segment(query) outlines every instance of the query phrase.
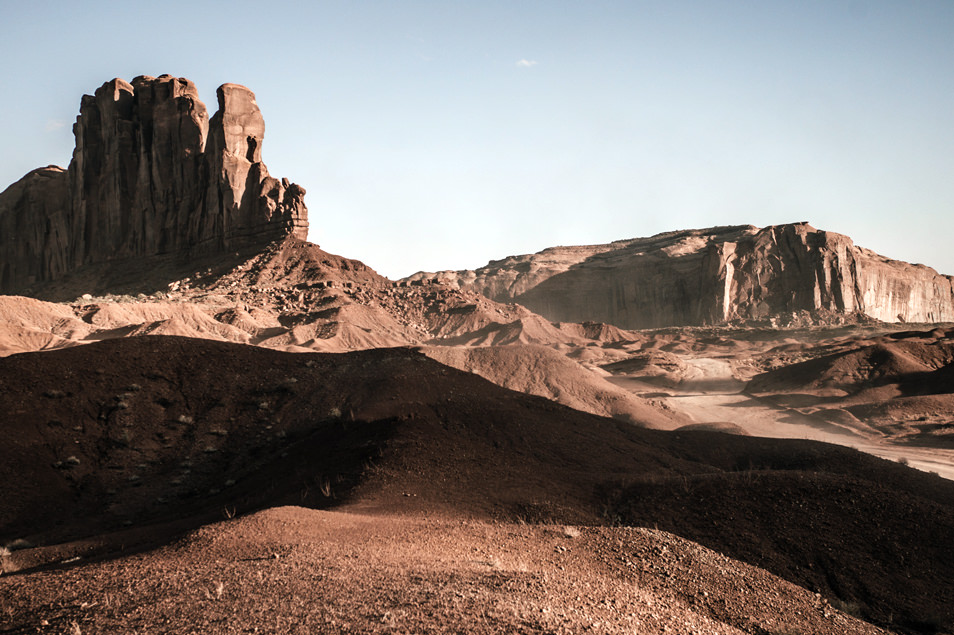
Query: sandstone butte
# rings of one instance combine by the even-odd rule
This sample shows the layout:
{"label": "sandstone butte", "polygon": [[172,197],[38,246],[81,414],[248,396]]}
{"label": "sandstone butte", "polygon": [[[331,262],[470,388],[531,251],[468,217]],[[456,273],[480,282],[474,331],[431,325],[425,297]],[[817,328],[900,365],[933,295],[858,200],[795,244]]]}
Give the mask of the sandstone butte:
{"label": "sandstone butte", "polygon": [[[94,264],[123,269],[154,257],[174,258],[186,264],[235,251],[260,251],[270,242],[288,237],[305,240],[308,226],[303,187],[270,176],[261,158],[265,122],[250,89],[226,83],[217,90],[218,111],[210,120],[191,80],[164,76],[111,80],[83,99],[74,129],[76,145],[68,170],[53,166],[34,170],[0,194],[0,294],[42,295],[43,285]],[[436,279],[505,303],[516,302],[550,320],[564,322],[602,322],[629,329],[759,322],[782,325],[805,319],[825,323],[874,319],[886,322],[954,322],[954,281],[928,267],[891,260],[854,244],[849,237],[797,223],[760,228],[747,225],[672,232],[600,245],[550,248],[536,254],[508,257],[476,270],[417,274],[403,283]]]}
{"label": "sandstone butte", "polygon": [[52,166],[34,170],[0,194],[0,294],[22,293],[36,283],[53,280],[84,265],[165,254],[180,254],[186,258],[261,244],[290,235],[305,239],[308,226],[303,187],[270,176],[261,158],[265,126],[253,92],[237,84],[224,84],[217,89],[218,111],[210,118],[193,82],[163,74],[158,78],[139,76],[130,83],[118,78],[107,82],[91,95],[83,95],[74,127],[75,147],[68,169]]}
{"label": "sandstone butte", "polygon": [[409,279],[432,278],[481,293],[497,302],[516,302],[551,320],[565,322],[601,321],[627,329],[726,324],[731,322],[774,321],[804,317],[821,322],[871,318],[886,322],[954,322],[954,279],[923,265],[894,261],[855,244],[848,236],[816,229],[804,222],[759,228],[747,225],[672,232],[600,245],[550,248],[534,254],[508,257],[475,270],[416,274]]}

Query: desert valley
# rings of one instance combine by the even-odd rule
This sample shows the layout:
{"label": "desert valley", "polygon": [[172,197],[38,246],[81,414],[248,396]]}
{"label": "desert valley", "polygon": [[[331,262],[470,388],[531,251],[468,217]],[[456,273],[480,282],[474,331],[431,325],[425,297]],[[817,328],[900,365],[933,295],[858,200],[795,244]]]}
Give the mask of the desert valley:
{"label": "desert valley", "polygon": [[562,246],[493,261],[476,270],[424,272],[396,281],[309,242],[305,187],[271,176],[262,161],[265,121],[249,88],[225,83],[211,118],[192,81],[164,75],[109,81],[81,100],[71,164],[35,169],[0,194],[0,473],[0,633],[409,633],[744,633],[755,634],[954,633],[954,279],[923,265],[894,261],[805,222],[680,230],[600,245]]}

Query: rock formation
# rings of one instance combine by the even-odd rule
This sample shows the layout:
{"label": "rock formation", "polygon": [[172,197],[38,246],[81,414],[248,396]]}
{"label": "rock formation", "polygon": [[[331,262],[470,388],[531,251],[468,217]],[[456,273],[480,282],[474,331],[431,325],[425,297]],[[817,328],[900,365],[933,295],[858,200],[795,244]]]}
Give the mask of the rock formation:
{"label": "rock formation", "polygon": [[163,74],[157,78],[141,76],[130,82],[114,78],[81,100],[80,113],[73,128],[76,144],[68,171],[52,166],[33,171],[0,194],[0,293],[20,292],[34,283],[53,280],[83,265],[135,257],[175,253],[190,255],[215,253],[261,243],[291,234],[304,240],[307,233],[307,211],[302,187],[271,177],[261,159],[265,124],[252,92],[243,86],[227,83],[218,89],[218,112],[210,119],[192,81]]}
{"label": "rock formation", "polygon": [[[824,321],[857,314],[888,322],[954,322],[954,279],[925,266],[891,260],[856,245],[847,236],[814,229],[805,222],[762,228],[750,226],[723,227],[660,234],[652,237],[584,247],[556,247],[531,255],[510,257],[474,271],[444,272],[436,276],[501,302],[517,302],[554,321],[580,322],[589,321],[606,322],[627,329],[721,324],[739,321],[767,321],[802,313]],[[432,277],[436,274],[417,274],[411,278]]]}
{"label": "rock formation", "polygon": [[57,166],[35,169],[0,194],[0,294],[16,291],[37,280],[48,280],[57,278],[72,267],[69,204],[71,198],[67,171]]}

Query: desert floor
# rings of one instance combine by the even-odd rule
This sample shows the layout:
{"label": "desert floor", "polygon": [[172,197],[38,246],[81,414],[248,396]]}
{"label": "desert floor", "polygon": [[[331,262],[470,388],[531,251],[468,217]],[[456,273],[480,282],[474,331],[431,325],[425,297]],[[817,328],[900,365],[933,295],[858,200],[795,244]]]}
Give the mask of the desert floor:
{"label": "desert floor", "polygon": [[660,388],[644,382],[637,376],[618,376],[610,378],[611,382],[638,395],[650,394],[655,398],[660,398],[672,409],[701,424],[730,424],[738,431],[752,436],[816,440],[855,448],[883,458],[905,462],[912,467],[954,480],[954,449],[895,444],[879,435],[837,426],[800,412],[744,393],[745,383],[735,377],[730,360],[704,357],[687,357],[683,359],[689,366],[684,383],[668,387],[664,396],[660,394]]}

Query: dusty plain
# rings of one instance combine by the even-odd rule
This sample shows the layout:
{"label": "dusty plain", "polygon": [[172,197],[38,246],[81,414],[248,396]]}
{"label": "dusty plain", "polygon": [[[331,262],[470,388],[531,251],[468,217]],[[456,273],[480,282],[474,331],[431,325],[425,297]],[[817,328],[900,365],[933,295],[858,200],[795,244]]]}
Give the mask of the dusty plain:
{"label": "dusty plain", "polygon": [[[27,320],[58,333],[86,333],[43,353],[15,354],[0,360],[6,426],[16,444],[7,448],[2,479],[12,485],[2,509],[4,543],[14,547],[3,559],[1,624],[6,632],[696,632],[795,633],[944,633],[950,624],[954,482],[950,481],[949,386],[941,375],[949,362],[950,330],[879,325],[778,331],[759,329],[668,329],[633,333],[589,325],[549,324],[560,340],[479,347],[441,344],[441,338],[337,355],[288,351],[281,317],[269,300],[245,311],[263,322],[274,311],[265,342],[282,342],[281,351],[221,341],[215,316],[201,301],[170,308],[166,301],[100,298],[66,305],[17,301],[20,343]],[[392,302],[415,306],[440,288],[387,287]],[[162,318],[149,324],[92,323],[97,315],[149,316]],[[513,392],[431,361],[429,357],[479,374]],[[170,325],[189,335],[140,335]],[[813,442],[814,438],[863,449],[866,453]],[[898,368],[866,361],[884,353]],[[880,417],[867,416],[875,390]],[[446,329],[424,306],[420,317]]]}

